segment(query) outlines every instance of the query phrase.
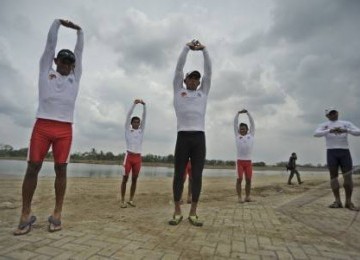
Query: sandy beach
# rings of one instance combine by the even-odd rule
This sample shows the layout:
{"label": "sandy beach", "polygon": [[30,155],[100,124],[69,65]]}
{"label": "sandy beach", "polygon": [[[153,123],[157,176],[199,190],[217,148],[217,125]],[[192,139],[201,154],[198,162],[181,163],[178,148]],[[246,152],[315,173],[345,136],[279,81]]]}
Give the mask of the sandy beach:
{"label": "sandy beach", "polygon": [[[203,186],[198,214],[204,221],[204,228],[198,228],[191,226],[186,219],[189,209],[188,203],[183,205],[184,221],[174,228],[166,223],[173,213],[172,190],[172,178],[140,178],[135,199],[137,208],[120,209],[119,194],[120,179],[114,178],[68,178],[68,186],[63,211],[63,230],[56,233],[48,233],[46,220],[54,205],[53,177],[41,177],[33,201],[33,212],[39,220],[27,236],[15,237],[11,234],[17,224],[21,208],[21,190],[22,178],[2,177],[0,183],[0,257],[22,259],[34,258],[91,259],[113,258],[118,259],[231,259],[332,259],[337,259],[343,255],[347,259],[360,259],[360,220],[357,213],[344,209],[330,209],[326,206],[333,201],[327,176],[314,174],[303,178],[304,184],[290,186],[286,184],[287,176],[254,176],[252,195],[256,202],[239,204],[235,191],[235,177],[207,177],[203,179]],[[354,203],[360,205],[360,176],[354,176],[355,182]],[[128,184],[127,197],[129,193]]]}

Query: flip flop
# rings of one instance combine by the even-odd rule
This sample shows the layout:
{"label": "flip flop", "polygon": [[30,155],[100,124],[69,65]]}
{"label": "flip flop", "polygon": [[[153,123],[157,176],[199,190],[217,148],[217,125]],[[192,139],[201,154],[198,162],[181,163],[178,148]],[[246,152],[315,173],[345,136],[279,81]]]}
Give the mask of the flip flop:
{"label": "flip flop", "polygon": [[341,202],[334,201],[333,203],[329,205],[329,208],[343,208],[343,206]]}
{"label": "flip flop", "polygon": [[49,227],[48,225],[48,230],[49,232],[53,232],[60,231],[62,229],[61,224],[61,220],[55,219],[52,215],[48,217]]}
{"label": "flip flop", "polygon": [[19,226],[18,224],[18,229],[13,233],[15,236],[24,235],[30,232],[33,224],[35,223],[36,219],[36,217],[34,216],[30,216],[30,217],[27,221],[23,222],[20,222]]}
{"label": "flip flop", "polygon": [[360,211],[360,209],[353,204],[354,203],[348,203],[350,204],[345,204],[345,208],[346,208],[352,211]]}
{"label": "flip flop", "polygon": [[136,205],[133,201],[129,201],[126,203],[133,207],[136,207]]}
{"label": "flip flop", "polygon": [[173,225],[173,226],[177,225],[182,221],[183,217],[182,215],[173,215],[173,218],[172,219],[168,221],[169,225]]}
{"label": "flip flop", "polygon": [[196,215],[192,215],[194,216],[189,216],[188,219],[190,223],[194,226],[199,227],[203,226],[203,222],[199,220],[198,216]]}

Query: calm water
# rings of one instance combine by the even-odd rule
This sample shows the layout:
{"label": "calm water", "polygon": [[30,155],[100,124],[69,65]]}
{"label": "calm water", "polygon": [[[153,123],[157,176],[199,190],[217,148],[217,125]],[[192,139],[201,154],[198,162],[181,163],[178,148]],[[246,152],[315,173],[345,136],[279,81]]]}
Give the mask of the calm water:
{"label": "calm water", "polygon": [[[94,164],[74,163],[68,164],[68,177],[101,177],[105,178],[122,176],[123,172],[123,167],[119,165],[102,165]],[[23,177],[26,169],[27,164],[25,161],[7,160],[0,160],[0,176],[14,176]],[[163,167],[152,167],[142,166],[140,176],[145,177],[173,177],[173,168]],[[204,169],[203,176],[214,177],[222,177],[220,176],[229,177],[236,176],[236,172],[235,169]],[[44,162],[39,176],[54,176],[53,163],[51,162]],[[255,171],[254,174],[259,175],[288,175],[285,170],[283,171]],[[324,171],[325,172],[301,172],[301,175],[326,174],[328,173]]]}

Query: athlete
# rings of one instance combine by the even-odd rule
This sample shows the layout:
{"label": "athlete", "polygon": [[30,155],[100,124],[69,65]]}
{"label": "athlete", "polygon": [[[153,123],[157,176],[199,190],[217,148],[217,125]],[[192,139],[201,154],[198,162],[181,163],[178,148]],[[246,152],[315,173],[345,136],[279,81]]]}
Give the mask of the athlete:
{"label": "athlete", "polygon": [[[48,230],[51,232],[62,230],[61,217],[62,209],[66,186],[67,165],[69,161],[70,150],[72,141],[72,130],[73,116],[82,70],[82,56],[84,40],[82,28],[69,20],[56,19],[52,24],[49,31],[44,52],[40,60],[40,68],[38,84],[39,90],[39,104],[36,116],[36,121],[32,132],[28,154],[28,164],[22,187],[22,210],[19,224],[17,230],[14,231],[14,235],[22,235],[30,232],[32,226],[36,220],[35,216],[31,214],[31,203],[37,184],[38,174],[40,170],[44,159],[50,147],[52,147],[55,165],[54,167],[56,176],[55,181],[55,207],[48,219],[49,225]],[[67,49],[60,50],[55,58],[55,50],[57,43],[58,30],[61,25],[77,31],[77,40],[74,52]],[[51,68],[54,60],[57,69]]]}
{"label": "athlete", "polygon": [[[125,125],[125,137],[126,141],[127,149],[123,164],[125,171],[122,181],[121,186],[121,208],[125,208],[128,206],[135,207],[136,205],[134,202],[134,197],[136,189],[137,181],[141,166],[142,160],[141,155],[143,138],[145,126],[146,118],[146,106],[144,101],[137,98],[134,102],[127,115]],[[125,201],[126,185],[131,171],[132,175],[132,181],[130,191],[130,199],[126,204]],[[143,104],[143,110],[142,121],[138,116],[131,117],[133,113],[134,109],[137,104]]]}
{"label": "athlete", "polygon": [[[253,147],[255,131],[255,126],[254,121],[251,115],[247,110],[243,109],[243,110],[237,112],[234,119],[234,131],[237,150],[237,172],[238,176],[236,184],[236,189],[238,196],[238,200],[240,203],[247,202],[251,202],[252,200],[250,197],[251,186],[252,174],[252,162],[251,158]],[[238,119],[240,114],[247,114],[248,118],[250,122],[250,132],[247,124],[243,123],[238,124]],[[242,181],[245,174],[245,200],[242,200]]]}
{"label": "athlete", "polygon": [[333,208],[342,208],[343,206],[340,196],[340,185],[338,179],[338,172],[340,166],[344,181],[343,185],[345,192],[345,207],[350,210],[359,211],[359,208],[354,205],[351,199],[353,190],[352,171],[353,166],[348,141],[348,134],[356,136],[360,136],[360,129],[350,122],[346,121],[338,120],[339,114],[336,108],[330,108],[325,110],[325,114],[328,119],[328,121],[319,125],[314,134],[315,137],[325,137],[327,152],[327,164],[330,175],[330,182],[335,201],[328,207]]}
{"label": "athlete", "polygon": [[[170,225],[177,225],[181,222],[183,218],[181,210],[181,198],[183,190],[183,176],[186,166],[190,158],[192,171],[192,199],[190,211],[188,219],[191,224],[195,226],[202,226],[203,222],[199,218],[196,212],[202,185],[202,172],[204,167],[206,151],[205,134],[205,117],[207,101],[211,83],[211,63],[208,52],[206,47],[199,42],[195,40],[186,44],[181,53],[177,63],[173,84],[174,90],[174,106],[177,119],[177,138],[175,150],[175,160],[173,186],[173,194],[175,207],[173,217],[169,222]],[[195,70],[188,73],[184,76],[183,69],[186,61],[187,55],[190,50],[195,51],[202,51],[204,59],[204,74],[200,83],[201,76],[200,72]]]}

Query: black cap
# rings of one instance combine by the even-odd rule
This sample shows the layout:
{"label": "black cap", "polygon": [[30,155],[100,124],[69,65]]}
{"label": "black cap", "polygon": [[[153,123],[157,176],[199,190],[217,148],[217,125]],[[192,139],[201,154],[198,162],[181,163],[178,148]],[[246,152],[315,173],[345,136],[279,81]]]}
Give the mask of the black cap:
{"label": "black cap", "polygon": [[191,77],[199,79],[201,78],[201,75],[199,71],[195,70],[190,72],[189,71],[186,75],[186,78]]}
{"label": "black cap", "polygon": [[57,59],[66,60],[71,61],[69,62],[74,63],[76,59],[75,58],[75,57],[74,53],[70,50],[67,49],[63,49],[59,51],[57,55]]}

